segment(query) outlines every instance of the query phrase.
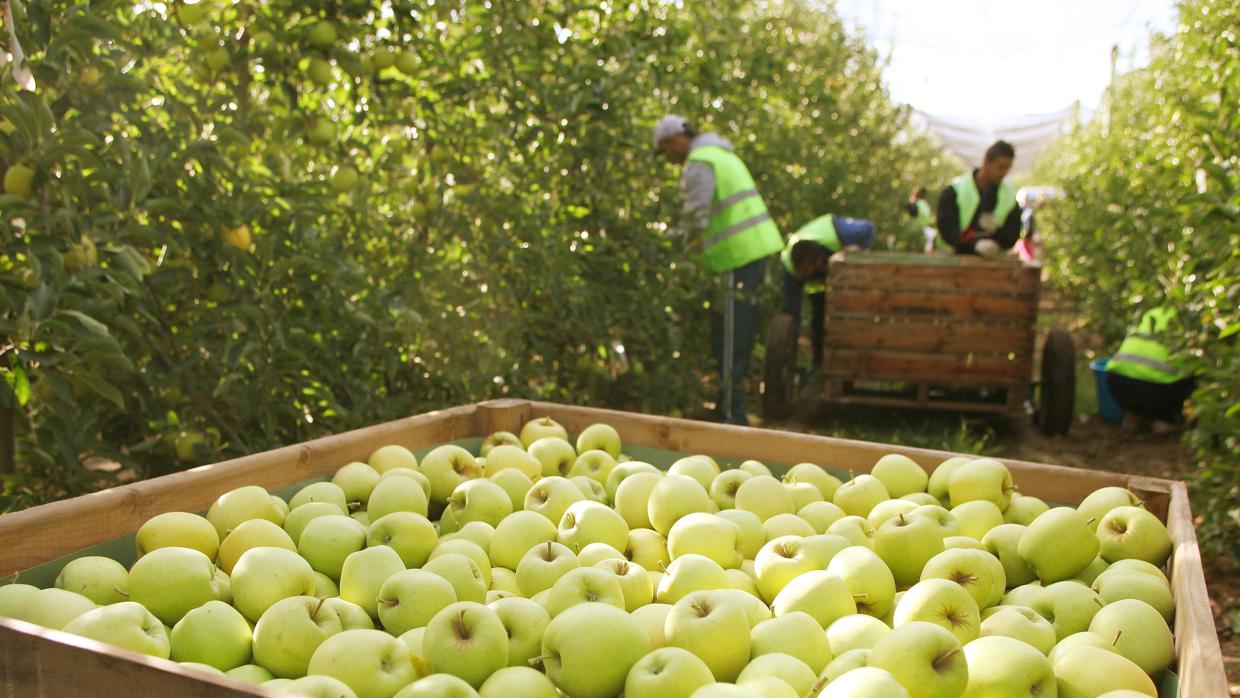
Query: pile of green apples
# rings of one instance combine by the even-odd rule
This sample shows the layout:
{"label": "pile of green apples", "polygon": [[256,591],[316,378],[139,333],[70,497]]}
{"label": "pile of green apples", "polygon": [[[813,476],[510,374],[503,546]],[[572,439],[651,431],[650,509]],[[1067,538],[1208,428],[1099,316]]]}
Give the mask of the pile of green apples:
{"label": "pile of green apples", "polygon": [[1172,592],[1162,569],[1172,548],[1167,529],[1129,490],[1111,487],[1092,492],[1077,508],[1055,507],[1017,492],[1008,468],[994,459],[956,457],[928,472],[907,457],[891,454],[844,482],[814,463],[795,464],[780,480],[757,460],[726,469],[705,454],[681,458],[666,471],[623,455],[618,431],[604,423],[588,426],[573,441],[563,426],[546,417],[484,439],[478,454],[448,443],[418,458],[402,446],[386,446],[284,500],[255,485],[220,495],[205,516],[178,511],[152,517],[136,534],[137,560],[130,568],[103,556],[69,561],[48,590],[18,583],[0,587],[0,614],[298,695],[339,698],[499,697],[648,698],[802,697],[855,698],[1127,698],[1156,695],[1154,679],[1174,661]]}

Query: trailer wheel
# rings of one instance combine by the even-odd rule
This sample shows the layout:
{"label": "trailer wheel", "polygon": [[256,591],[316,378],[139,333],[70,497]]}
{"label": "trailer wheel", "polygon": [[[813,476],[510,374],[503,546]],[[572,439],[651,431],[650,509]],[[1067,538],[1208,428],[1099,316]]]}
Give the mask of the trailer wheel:
{"label": "trailer wheel", "polygon": [[1040,382],[1040,397],[1037,413],[1037,422],[1042,432],[1048,436],[1064,434],[1069,430],[1074,414],[1075,388],[1075,351],[1073,339],[1069,333],[1056,328],[1050,332],[1043,345]]}
{"label": "trailer wheel", "polygon": [[797,349],[797,326],[792,315],[782,313],[775,316],[768,325],[765,344],[765,356],[763,370],[762,410],[764,420],[770,421],[780,419],[786,415],[795,389],[795,368]]}

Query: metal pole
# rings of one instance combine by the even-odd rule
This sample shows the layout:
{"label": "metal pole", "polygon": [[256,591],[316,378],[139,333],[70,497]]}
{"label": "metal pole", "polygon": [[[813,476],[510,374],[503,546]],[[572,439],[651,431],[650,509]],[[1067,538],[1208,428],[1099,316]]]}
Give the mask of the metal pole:
{"label": "metal pole", "polygon": [[722,369],[723,383],[723,416],[725,423],[730,421],[732,414],[733,388],[734,340],[735,308],[735,301],[734,292],[735,288],[734,271],[728,271],[726,278],[726,287],[724,300],[723,357]]}

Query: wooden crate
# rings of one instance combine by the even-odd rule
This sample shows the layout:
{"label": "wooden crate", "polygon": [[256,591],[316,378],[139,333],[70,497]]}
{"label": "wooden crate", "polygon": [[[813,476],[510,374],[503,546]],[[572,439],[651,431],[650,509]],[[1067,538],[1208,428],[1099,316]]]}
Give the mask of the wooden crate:
{"label": "wooden crate", "polygon": [[[133,532],[148,518],[166,511],[204,511],[218,495],[241,485],[256,484],[272,489],[325,476],[349,461],[365,459],[376,447],[394,442],[416,450],[452,440],[483,436],[498,430],[518,431],[528,419],[550,415],[574,434],[595,421],[613,425],[626,443],[685,453],[707,453],[726,460],[754,458],[771,463],[815,462],[829,468],[865,472],[885,453],[903,453],[930,470],[952,454],[938,451],[521,400],[499,400],[441,410],[0,516],[0,575],[9,575]],[[5,696],[241,697],[279,695],[271,691],[218,676],[196,673],[175,663],[129,652],[87,639],[9,619],[0,619],[1,684]],[[1126,486],[1144,499],[1147,507],[1167,523],[1174,545],[1170,568],[1177,609],[1175,631],[1181,697],[1226,696],[1227,688],[1185,485],[1181,482],[1009,460],[1005,460],[1022,492],[1065,505],[1077,505],[1087,493],[1104,486]]]}
{"label": "wooden crate", "polygon": [[827,278],[828,296],[824,355],[826,398],[831,402],[989,412],[1016,412],[1024,408],[1032,370],[1041,269],[1011,259],[989,260],[971,256],[942,256],[877,253],[833,255]]}

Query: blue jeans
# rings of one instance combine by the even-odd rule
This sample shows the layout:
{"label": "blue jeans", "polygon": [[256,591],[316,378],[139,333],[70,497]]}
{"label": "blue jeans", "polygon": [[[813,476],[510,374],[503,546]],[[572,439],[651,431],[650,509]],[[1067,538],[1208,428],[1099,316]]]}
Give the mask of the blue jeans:
{"label": "blue jeans", "polygon": [[730,414],[723,414],[724,317],[722,300],[712,299],[711,326],[712,348],[720,376],[720,391],[717,410],[718,416],[726,423],[748,425],[744,381],[748,374],[751,357],[760,323],[759,291],[764,280],[766,259],[762,258],[743,266],[733,271],[734,315],[732,338],[732,397]]}
{"label": "blue jeans", "polygon": [[[833,216],[833,223],[842,246],[855,246],[865,250],[872,246],[875,235],[875,224],[868,220]],[[811,308],[811,339],[813,350],[812,366],[816,368],[821,366],[825,342],[825,292],[810,294]],[[804,284],[783,268],[782,294],[783,298],[782,311],[792,316],[799,329]],[[821,279],[825,282],[825,270]]]}

